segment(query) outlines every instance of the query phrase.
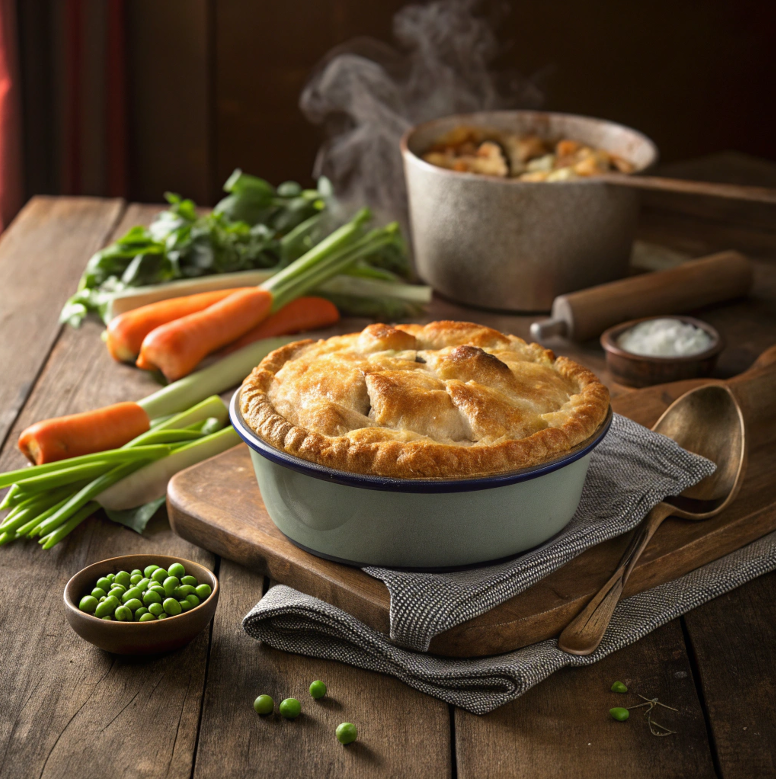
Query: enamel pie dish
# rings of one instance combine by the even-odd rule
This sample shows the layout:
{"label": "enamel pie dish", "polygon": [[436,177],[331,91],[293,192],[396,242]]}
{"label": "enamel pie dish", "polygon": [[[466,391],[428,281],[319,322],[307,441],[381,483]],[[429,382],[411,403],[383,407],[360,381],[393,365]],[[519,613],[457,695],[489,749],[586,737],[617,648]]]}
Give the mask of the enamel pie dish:
{"label": "enamel pie dish", "polygon": [[318,341],[296,341],[268,355],[234,395],[230,408],[233,425],[250,449],[253,465],[267,511],[279,530],[295,544],[319,556],[350,564],[427,570],[458,568],[504,559],[544,543],[568,524],[578,506],[592,452],[609,430],[611,415],[607,390],[590,371],[535,344],[471,323],[435,322],[428,325],[371,325],[362,332]]}

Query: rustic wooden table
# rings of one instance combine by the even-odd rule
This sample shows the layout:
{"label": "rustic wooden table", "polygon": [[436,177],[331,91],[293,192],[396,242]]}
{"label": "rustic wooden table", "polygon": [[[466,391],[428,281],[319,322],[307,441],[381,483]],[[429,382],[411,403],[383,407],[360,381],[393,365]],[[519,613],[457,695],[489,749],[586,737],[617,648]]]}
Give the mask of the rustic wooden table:
{"label": "rustic wooden table", "polygon": [[[0,777],[240,777],[244,776],[593,777],[762,777],[776,774],[776,574],[767,575],[686,615],[590,668],[560,672],[513,703],[479,718],[410,689],[392,678],[338,664],[282,653],[257,644],[242,633],[239,621],[269,585],[262,577],[174,537],[164,516],[156,516],[143,537],[95,516],[49,553],[30,543],[0,549]],[[89,321],[78,331],[58,326],[57,315],[91,253],[134,224],[149,222],[158,207],[126,204],[120,200],[34,198],[0,241],[0,378],[0,471],[20,466],[15,444],[19,431],[35,420],[143,396],[153,388],[147,375],[111,362],[99,337],[100,325]],[[185,649],[159,659],[137,660],[111,656],[81,641],[67,626],[61,599],[64,582],[78,569],[97,560],[129,552],[157,552],[190,558],[215,568],[223,589],[214,623]],[[650,196],[639,227],[641,238],[695,256],[725,248],[741,248],[757,260],[757,285],[751,300],[702,312],[729,340],[719,375],[739,373],[776,340],[776,237],[771,209],[717,202]],[[608,718],[614,679],[680,709],[661,718],[679,734],[660,739],[652,736],[637,715],[625,726]],[[776,185],[776,166],[730,153],[667,171],[692,177]],[[327,681],[331,697],[294,723],[260,721],[250,706],[257,693],[305,698],[307,684],[318,677]],[[487,315],[435,300],[431,316],[469,317],[527,336],[529,318]],[[575,347],[559,342],[556,350],[572,354],[606,376],[596,344]],[[361,740],[343,749],[332,734],[342,720],[357,722]]]}

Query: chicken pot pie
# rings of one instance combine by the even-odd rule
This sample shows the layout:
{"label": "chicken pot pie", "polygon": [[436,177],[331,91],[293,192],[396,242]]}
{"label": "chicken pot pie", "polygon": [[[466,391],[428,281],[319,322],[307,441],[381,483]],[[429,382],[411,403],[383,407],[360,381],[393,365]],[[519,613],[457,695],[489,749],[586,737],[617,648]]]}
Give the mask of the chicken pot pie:
{"label": "chicken pot pie", "polygon": [[260,438],[278,450],[321,465],[348,472],[396,478],[453,479],[495,475],[540,464],[556,458],[591,436],[606,419],[609,403],[608,391],[589,370],[536,344],[472,323],[440,321],[423,326],[371,324],[361,332],[317,341],[305,340],[292,343],[269,354],[243,383],[239,404],[244,420]]}

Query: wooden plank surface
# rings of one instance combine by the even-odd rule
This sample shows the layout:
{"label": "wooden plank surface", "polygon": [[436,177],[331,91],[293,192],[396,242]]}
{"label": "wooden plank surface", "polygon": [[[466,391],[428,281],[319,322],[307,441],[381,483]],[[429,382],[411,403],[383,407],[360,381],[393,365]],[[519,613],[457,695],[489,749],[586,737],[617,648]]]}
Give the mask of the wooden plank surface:
{"label": "wooden plank surface", "polygon": [[[262,577],[224,559],[218,571],[222,592],[214,624],[206,690],[193,779],[236,779],[260,773],[267,777],[318,776],[342,779],[384,776],[416,778],[447,777],[451,772],[451,749],[448,705],[412,689],[393,678],[334,662],[285,653],[260,644],[246,635],[239,627],[243,617],[262,596]],[[296,697],[302,704],[302,714],[296,721],[285,721],[277,714],[277,707],[284,697]],[[335,738],[335,729],[340,722],[355,723],[360,734],[357,743],[344,748]],[[252,702],[259,694],[271,694],[276,704],[275,714],[261,718],[253,711]],[[314,679],[321,679],[328,687],[327,697],[314,702],[307,689]]]}
{"label": "wooden plank surface", "polygon": [[703,699],[707,712],[721,776],[725,779],[744,779],[776,776],[776,718],[773,714],[776,694],[776,573],[772,572],[714,600],[690,612],[684,617],[689,646],[698,668]]}
{"label": "wooden plank surface", "polygon": [[[459,779],[601,779],[618,775],[630,779],[712,779],[715,775],[709,749],[701,702],[697,696],[689,660],[684,650],[679,620],[675,620],[634,644],[584,669],[564,669],[516,700],[481,718],[455,709],[456,759]],[[642,702],[635,693],[659,700],[680,710],[676,713],[662,709],[653,719],[678,733],[661,739],[652,735],[638,708],[624,724],[613,720],[607,711],[614,706],[628,707]],[[619,680],[629,687],[627,695],[610,692],[612,683]]]}
{"label": "wooden plank surface", "polygon": [[0,444],[5,437],[27,399],[38,374],[45,362],[60,330],[58,319],[62,305],[73,292],[88,257],[103,245],[123,210],[123,201],[88,198],[63,199],[36,197],[31,200],[0,239],[0,288],[4,291],[0,306],[0,360],[3,376],[0,386]]}
{"label": "wooden plank surface", "polygon": [[[153,519],[143,537],[100,516],[87,520],[54,550],[44,551],[31,541],[4,546],[0,560],[0,687],[3,691],[0,713],[0,775],[9,779],[28,776],[98,779],[117,774],[147,777],[190,777],[208,652],[208,631],[178,653],[154,660],[121,659],[102,652],[74,635],[65,619],[61,593],[68,578],[86,565],[121,553],[148,552],[177,555],[213,566],[212,556],[172,535],[163,514]],[[0,471],[21,466],[21,456],[14,446],[17,432],[35,420],[145,395],[154,387],[149,377],[114,363],[106,353],[96,322],[87,322],[80,331],[64,330],[0,456]],[[38,224],[40,245],[47,246],[62,228],[58,218]],[[131,225],[148,219],[149,209],[129,208],[117,233]],[[81,269],[70,275],[62,290],[49,296],[69,294]],[[78,224],[71,221],[68,228],[78,234]],[[91,248],[80,258],[83,266]]]}

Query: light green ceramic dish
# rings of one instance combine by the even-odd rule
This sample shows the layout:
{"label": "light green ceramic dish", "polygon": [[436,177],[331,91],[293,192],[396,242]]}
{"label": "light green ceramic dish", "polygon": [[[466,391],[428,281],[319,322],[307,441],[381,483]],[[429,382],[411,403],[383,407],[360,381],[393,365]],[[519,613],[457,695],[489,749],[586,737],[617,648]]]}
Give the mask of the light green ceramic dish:
{"label": "light green ceramic dish", "polygon": [[571,520],[580,500],[592,450],[603,439],[611,423],[611,412],[593,436],[557,460],[532,468],[491,477],[450,481],[394,479],[348,473],[319,466],[275,449],[258,437],[244,421],[239,409],[239,389],[232,399],[230,411],[233,426],[250,448],[253,465],[267,511],[279,530],[295,544],[319,556],[354,565],[431,570],[466,567],[503,559],[540,545],[556,534]]}

